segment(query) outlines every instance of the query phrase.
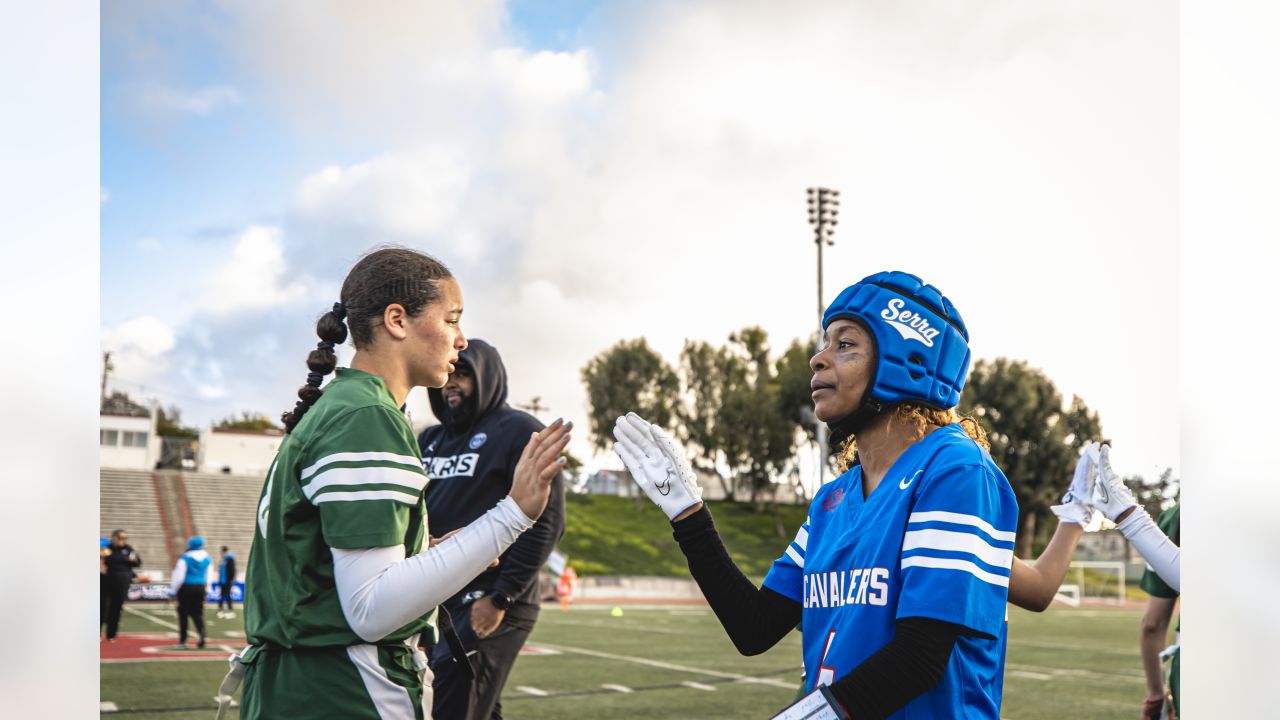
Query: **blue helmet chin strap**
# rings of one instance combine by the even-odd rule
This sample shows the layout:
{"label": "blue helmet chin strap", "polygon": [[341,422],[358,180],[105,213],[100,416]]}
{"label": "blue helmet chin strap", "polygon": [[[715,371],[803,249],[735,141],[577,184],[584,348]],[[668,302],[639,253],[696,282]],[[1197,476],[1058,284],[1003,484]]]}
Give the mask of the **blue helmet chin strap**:
{"label": "blue helmet chin strap", "polygon": [[826,310],[823,320],[824,329],[837,319],[854,319],[870,333],[875,345],[875,361],[870,382],[857,409],[845,417],[829,424],[831,447],[838,447],[851,435],[856,435],[874,418],[904,401],[944,410],[958,405],[970,364],[969,336],[962,318],[952,303],[935,288],[910,273],[890,271],[873,274],[842,291]]}

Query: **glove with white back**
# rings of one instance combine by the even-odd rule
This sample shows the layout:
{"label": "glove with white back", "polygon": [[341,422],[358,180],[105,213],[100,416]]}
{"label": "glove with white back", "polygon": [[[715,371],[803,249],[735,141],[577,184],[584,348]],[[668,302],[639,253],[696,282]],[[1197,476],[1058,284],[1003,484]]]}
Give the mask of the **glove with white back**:
{"label": "glove with white back", "polygon": [[641,489],[673,521],[683,512],[701,501],[701,489],[691,468],[682,451],[662,429],[652,425],[633,412],[617,419],[613,433],[616,441],[613,448]]}
{"label": "glove with white back", "polygon": [[1080,524],[1085,532],[1092,532],[1101,528],[1101,517],[1097,511],[1087,504],[1094,486],[1099,465],[1100,455],[1100,443],[1092,442],[1083,448],[1074,473],[1072,481],[1060,504],[1051,506],[1051,510],[1058,516],[1061,522]]}
{"label": "glove with white back", "polygon": [[1117,517],[1126,510],[1137,505],[1136,497],[1112,469],[1109,457],[1110,447],[1103,444],[1100,453],[1098,476],[1087,503],[1102,513],[1109,520],[1115,522]]}

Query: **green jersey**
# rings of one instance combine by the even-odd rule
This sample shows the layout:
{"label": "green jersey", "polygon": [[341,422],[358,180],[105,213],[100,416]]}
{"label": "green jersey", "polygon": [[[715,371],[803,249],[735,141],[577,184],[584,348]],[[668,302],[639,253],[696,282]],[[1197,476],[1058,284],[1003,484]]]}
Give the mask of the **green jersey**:
{"label": "green jersey", "polygon": [[[336,586],[331,549],[357,549],[403,545],[407,556],[415,555],[422,546],[427,522],[423,490],[427,480],[413,430],[379,376],[341,367],[322,395],[283,441],[270,468],[258,507],[256,532],[247,570],[245,612],[248,643],[287,649],[347,646],[366,643],[350,627],[343,614]],[[378,645],[400,643],[418,632],[431,631],[426,640],[434,640],[433,611],[379,640]]]}
{"label": "green jersey", "polygon": [[[1148,568],[1144,573],[1139,586],[1151,596],[1170,599],[1179,597],[1179,593],[1173,589],[1153,571]],[[1176,545],[1180,545],[1180,503],[1161,513],[1157,524],[1161,531]],[[1180,694],[1179,690],[1180,680],[1180,649],[1175,651],[1170,669],[1169,682],[1174,702],[1175,710],[1180,710]]]}

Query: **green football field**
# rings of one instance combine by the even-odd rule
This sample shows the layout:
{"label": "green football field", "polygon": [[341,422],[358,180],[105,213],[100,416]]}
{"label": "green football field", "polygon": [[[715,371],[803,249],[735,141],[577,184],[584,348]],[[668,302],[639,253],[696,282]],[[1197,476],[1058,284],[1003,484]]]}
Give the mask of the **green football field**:
{"label": "green football field", "polygon": [[[504,717],[515,719],[588,718],[767,718],[790,701],[800,680],[800,636],[794,633],[765,655],[745,659],[737,654],[706,606],[623,606],[618,616],[605,606],[574,606],[568,613],[548,604],[528,644],[539,653],[520,656],[504,694]],[[1139,609],[1054,609],[1039,615],[1012,608],[1002,716],[1011,720],[1062,718],[1072,720],[1136,717],[1141,707],[1144,689],[1137,646]],[[122,634],[149,634],[154,645],[138,661],[101,663],[100,695],[107,718],[212,719],[215,691],[227,667],[224,651],[210,649],[211,659],[172,660],[163,646],[174,641],[175,611],[158,604],[130,603],[122,623]],[[211,605],[205,616],[211,627],[210,643],[238,647],[244,642],[239,611],[235,620],[218,620]]]}

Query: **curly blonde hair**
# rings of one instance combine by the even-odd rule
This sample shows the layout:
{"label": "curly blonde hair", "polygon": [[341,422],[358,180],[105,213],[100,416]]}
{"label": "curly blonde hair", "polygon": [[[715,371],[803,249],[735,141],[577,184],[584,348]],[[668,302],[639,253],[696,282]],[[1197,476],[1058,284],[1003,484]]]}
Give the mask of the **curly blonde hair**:
{"label": "curly blonde hair", "polygon": [[[951,424],[959,424],[969,437],[985,450],[989,451],[990,447],[986,432],[975,418],[968,416],[961,416],[954,407],[944,410],[926,407],[911,403],[902,403],[892,408],[889,421],[891,424],[901,421],[909,423],[914,426],[916,440],[922,438],[930,425],[943,426]],[[839,471],[843,473],[851,467],[857,447],[855,438],[851,435],[841,449],[838,460]]]}

